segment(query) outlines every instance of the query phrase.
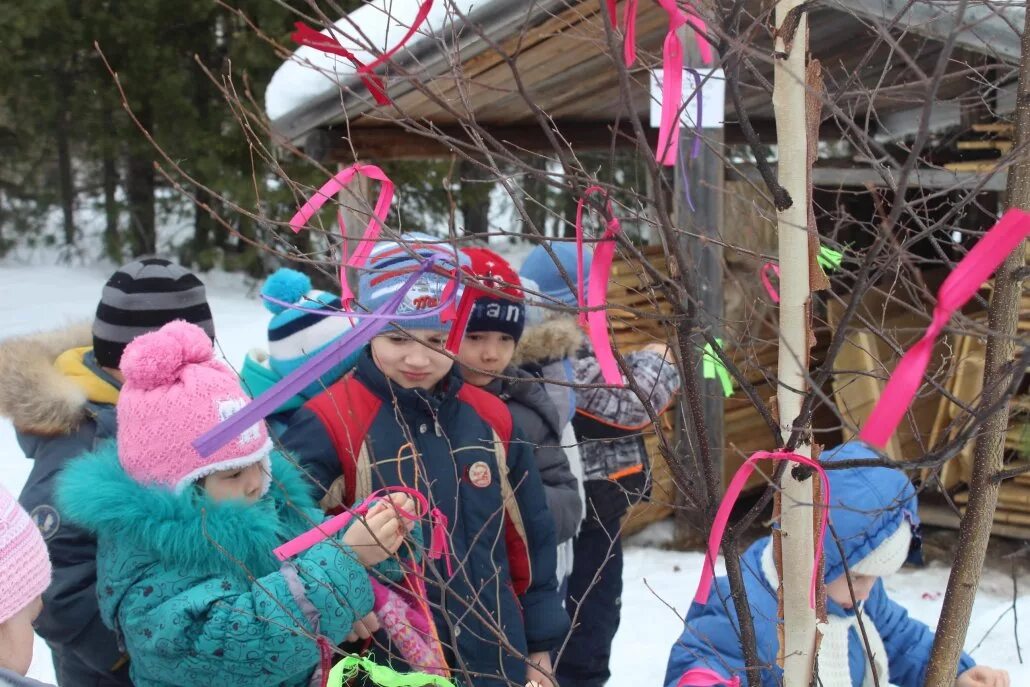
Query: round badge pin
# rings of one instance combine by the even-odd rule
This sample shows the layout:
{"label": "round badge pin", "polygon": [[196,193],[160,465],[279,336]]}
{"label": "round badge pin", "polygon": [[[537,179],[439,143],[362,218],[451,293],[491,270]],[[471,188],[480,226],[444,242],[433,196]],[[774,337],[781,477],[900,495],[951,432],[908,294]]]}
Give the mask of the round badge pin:
{"label": "round badge pin", "polygon": [[484,488],[490,485],[492,478],[490,469],[487,463],[483,461],[477,461],[468,467],[468,478],[471,484],[479,488]]}

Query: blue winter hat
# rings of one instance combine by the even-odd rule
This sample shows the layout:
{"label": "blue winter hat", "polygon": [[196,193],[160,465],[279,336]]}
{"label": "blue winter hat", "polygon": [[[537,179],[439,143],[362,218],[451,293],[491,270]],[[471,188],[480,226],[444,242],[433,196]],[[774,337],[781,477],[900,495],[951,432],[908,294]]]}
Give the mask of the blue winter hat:
{"label": "blue winter hat", "polygon": [[[831,521],[845,553],[849,569],[856,574],[883,576],[897,571],[906,560],[919,551],[917,500],[914,486],[903,471],[889,468],[871,467],[827,471],[831,493]],[[819,459],[825,463],[842,460],[875,459],[879,457],[868,445],[856,440],[848,442],[822,454]],[[844,564],[832,533],[828,529],[824,540],[825,579],[828,584],[844,574]]]}
{"label": "blue winter hat", "polygon": [[[442,302],[449,284],[455,284],[455,309],[463,291],[461,283],[455,282],[454,269],[469,265],[469,259],[451,246],[426,234],[413,232],[401,234],[401,242],[378,242],[369,255],[366,271],[360,277],[358,288],[358,302],[369,311],[374,311],[388,301],[422,265],[423,261],[435,255],[440,257],[434,269],[422,275],[405,296],[396,313],[408,314],[437,308]],[[440,312],[422,318],[397,320],[396,325],[406,330],[419,329],[449,331],[452,321],[442,322]]]}
{"label": "blue winter hat", "polygon": [[[274,314],[268,326],[269,366],[279,376],[286,377],[335,340],[351,331],[354,324],[350,318],[328,315],[343,309],[340,298],[330,293],[314,289],[308,276],[294,269],[280,268],[267,279],[261,289],[261,295],[304,308],[304,310],[294,309],[265,300],[265,307]],[[355,353],[322,375],[318,381],[302,393],[308,396],[314,395],[343,376],[356,362],[359,354]]]}
{"label": "blue winter hat", "polygon": [[[558,269],[554,260],[543,245],[536,246],[526,258],[519,272],[520,278],[535,282],[544,303],[559,304],[574,307],[579,303],[575,289],[577,277],[577,251],[575,243],[565,242],[551,242],[550,248],[573,284],[571,288]],[[592,260],[592,252],[588,247],[584,247],[584,289],[589,289],[589,273]]]}

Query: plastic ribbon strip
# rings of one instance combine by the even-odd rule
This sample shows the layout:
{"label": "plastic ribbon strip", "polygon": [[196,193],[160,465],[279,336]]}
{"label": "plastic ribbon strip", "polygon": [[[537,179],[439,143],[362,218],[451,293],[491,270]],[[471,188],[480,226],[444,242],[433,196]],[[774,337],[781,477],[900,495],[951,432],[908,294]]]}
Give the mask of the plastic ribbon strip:
{"label": "plastic ribbon strip", "polygon": [[400,673],[387,666],[380,665],[367,658],[349,654],[333,667],[328,676],[327,687],[344,687],[363,670],[367,678],[380,687],[421,687],[425,686],[442,687],[456,687],[453,682],[440,676],[420,672]]}
{"label": "plastic ribbon strip", "polygon": [[[719,358],[711,344],[706,342],[703,352],[702,365],[702,376],[706,379],[718,379],[722,387],[724,396],[729,397],[733,395],[733,384],[731,376],[720,358]],[[716,342],[722,348],[722,340],[717,337]]]}
{"label": "plastic ribbon strip", "polygon": [[740,687],[741,683],[739,678],[735,676],[728,678],[724,677],[713,670],[705,668],[692,668],[682,675],[680,679],[676,684],[676,687],[716,687],[720,686],[729,687]]}
{"label": "plastic ribbon strip", "polygon": [[295,23],[295,30],[291,35],[292,40],[300,45],[310,47],[323,52],[339,55],[348,60],[357,67],[357,74],[378,105],[392,105],[383,80],[373,72],[377,67],[385,63],[402,47],[408,42],[426,19],[432,7],[433,0],[427,0],[420,5],[414,20],[408,30],[395,46],[382,54],[370,63],[366,64],[360,61],[355,54],[344,47],[334,36],[324,34],[300,22]]}
{"label": "plastic ribbon strip", "polygon": [[[695,102],[696,110],[695,126],[692,131],[692,144],[690,158],[695,160],[701,152],[701,143],[702,99],[701,95],[702,81],[700,74],[695,70],[689,68],[685,70],[693,77],[695,84],[695,90],[692,96]],[[683,156],[682,146],[678,146],[677,154],[682,178],[684,196],[688,206],[692,211],[696,211],[690,191],[690,182],[686,162]]]}
{"label": "plastic ribbon strip", "polygon": [[[604,380],[608,385],[623,386],[623,379],[613,352],[609,335],[609,326],[607,310],[607,287],[616,247],[616,237],[621,231],[619,220],[615,217],[610,200],[605,190],[595,185],[587,188],[578,203],[576,217],[577,269],[578,304],[580,308],[579,324],[588,328],[588,334]],[[584,294],[584,261],[583,212],[586,199],[593,193],[602,194],[608,216],[605,231],[595,250],[590,272],[590,282],[588,294]]]}
{"label": "plastic ribbon strip", "polygon": [[843,259],[844,253],[832,249],[825,245],[821,245],[817,257],[818,264],[825,270],[830,270],[839,269]]}
{"label": "plastic ribbon strip", "polygon": [[756,461],[765,460],[790,461],[808,466],[819,474],[823,486],[822,501],[825,511],[821,523],[819,536],[815,543],[815,553],[811,578],[810,603],[815,608],[816,592],[819,575],[822,565],[823,544],[827,527],[830,498],[830,486],[824,470],[818,461],[790,452],[779,451],[775,452],[760,451],[751,455],[737,471],[734,475],[719,506],[709,538],[705,564],[694,599],[695,603],[706,605],[715,571],[715,563],[723,536],[733,507],[743,488],[754,469]]}
{"label": "plastic ribbon strip", "polygon": [[[393,320],[420,317],[445,309],[445,304],[432,311],[422,311],[409,315],[396,314],[408,291],[426,272],[433,268],[440,257],[432,255],[411,275],[400,289],[382,306],[372,313],[349,312],[327,313],[320,311],[327,316],[346,316],[363,320],[345,336],[339,338],[231,416],[193,441],[194,448],[203,456],[207,457],[230,442],[249,427],[262,420],[287,401],[367,343]],[[309,310],[293,304],[285,305],[301,310]],[[267,299],[273,302],[282,303],[274,299]]]}
{"label": "plastic ribbon strip", "polygon": [[[669,17],[669,28],[663,44],[662,108],[656,157],[663,165],[671,166],[675,165],[679,132],[679,112],[682,102],[683,49],[677,31],[688,23],[694,31],[695,40],[702,62],[707,65],[713,63],[713,50],[704,36],[707,32],[707,27],[703,19],[694,11],[682,11],[675,0],[656,0]],[[627,67],[631,66],[636,58],[635,40],[636,36],[636,18],[637,0],[627,0],[624,10],[624,60]],[[617,26],[616,0],[607,0],[608,13],[612,25]],[[700,127],[700,118],[696,123]]]}
{"label": "plastic ribbon strip", "polygon": [[[312,195],[290,220],[289,226],[296,233],[300,232],[319,209],[357,176],[361,175],[380,182],[380,191],[372,215],[355,251],[349,258],[341,262],[340,270],[341,300],[345,309],[349,309],[350,303],[355,299],[346,279],[346,267],[359,268],[365,264],[383,228],[394,195],[395,185],[378,166],[357,163],[341,171],[325,182],[321,188]],[[342,214],[338,212],[338,221],[345,252],[347,244],[347,236]]]}
{"label": "plastic ribbon strip", "polygon": [[774,263],[768,262],[761,267],[760,274],[761,281],[767,293],[773,302],[779,304],[780,298],[777,288],[772,285],[769,273],[772,272],[779,280],[780,274],[780,270],[778,265]]}
{"label": "plastic ribbon strip", "polygon": [[936,339],[956,311],[972,298],[987,279],[1030,233],[1030,214],[1017,209],[1009,209],[993,228],[989,230],[949,274],[939,289],[931,323],[921,339],[903,355],[861,432],[860,438],[873,446],[884,447],[900,423],[919,388],[931,358]]}

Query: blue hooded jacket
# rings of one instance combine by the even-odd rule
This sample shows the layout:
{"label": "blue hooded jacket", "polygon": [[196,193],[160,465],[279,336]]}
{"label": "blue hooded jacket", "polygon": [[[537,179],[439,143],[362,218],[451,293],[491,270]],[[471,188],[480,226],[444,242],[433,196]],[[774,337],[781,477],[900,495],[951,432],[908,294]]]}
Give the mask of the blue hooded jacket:
{"label": "blue hooded jacket", "polygon": [[[850,568],[860,562],[900,527],[918,527],[916,490],[903,472],[885,468],[827,470],[831,494],[831,520]],[[739,627],[727,577],[715,579],[706,605],[692,604],[687,615],[684,631],[671,650],[665,681],[667,687],[675,687],[683,674],[692,668],[707,668],[726,676],[739,676],[744,687],[756,687],[748,684],[739,637]],[[890,683],[899,687],[922,687],[935,635],[924,623],[909,617],[905,609],[888,597],[882,581],[878,580],[862,606],[864,623],[871,624],[882,640],[888,656]],[[742,556],[743,578],[755,628],[761,672],[761,687],[780,686],[783,672],[777,665],[779,617],[776,588],[763,569],[762,558],[772,539],[767,536],[755,542]],[[852,628],[848,638],[848,666],[853,687],[862,687],[867,665],[863,640]],[[828,583],[844,574],[844,561],[829,529],[824,543],[825,579]],[[876,453],[856,440],[822,454],[821,461],[877,458]],[[844,608],[827,597],[827,615],[845,617],[855,614],[853,610]],[[963,653],[955,675],[976,665],[972,658]]]}

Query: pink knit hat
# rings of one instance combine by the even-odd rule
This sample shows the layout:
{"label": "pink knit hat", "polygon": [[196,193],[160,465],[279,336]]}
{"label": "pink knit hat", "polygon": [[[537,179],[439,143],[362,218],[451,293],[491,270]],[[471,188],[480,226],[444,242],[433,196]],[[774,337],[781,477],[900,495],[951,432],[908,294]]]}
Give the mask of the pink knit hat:
{"label": "pink knit hat", "polygon": [[177,319],[156,331],[137,336],[125,349],[120,369],[125,379],[116,408],[118,421],[117,442],[120,462],[126,473],[138,482],[165,485],[177,491],[214,472],[245,467],[260,461],[267,463],[272,446],[264,423],[260,422],[250,427],[234,440],[207,458],[201,456],[191,444],[196,438],[239,410],[250,401],[239,384],[237,375],[223,363],[214,359],[212,341],[200,327]]}
{"label": "pink knit hat", "polygon": [[44,592],[51,583],[51,565],[45,543],[37,527],[30,517],[7,490],[0,486],[0,623],[5,622],[18,613]]}

